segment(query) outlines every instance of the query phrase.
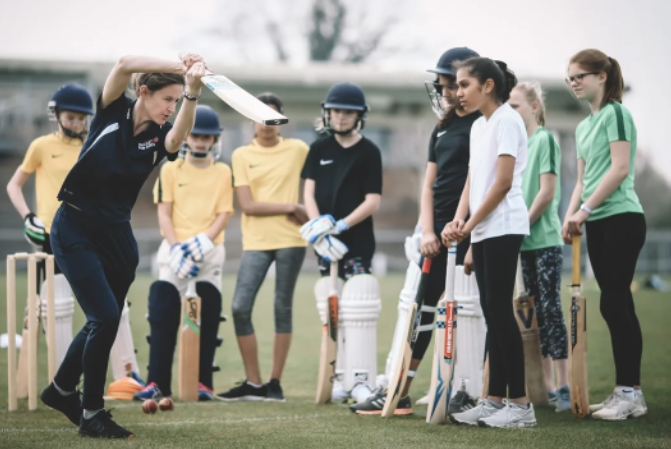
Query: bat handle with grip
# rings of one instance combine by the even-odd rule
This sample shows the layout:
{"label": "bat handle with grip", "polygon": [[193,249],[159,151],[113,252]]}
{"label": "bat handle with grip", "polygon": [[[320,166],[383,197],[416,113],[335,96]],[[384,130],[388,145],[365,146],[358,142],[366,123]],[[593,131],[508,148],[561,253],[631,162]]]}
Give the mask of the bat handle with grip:
{"label": "bat handle with grip", "polygon": [[[188,53],[189,52],[184,51],[180,51],[178,54],[178,58],[180,59],[181,62],[185,58]],[[215,73],[208,69],[205,70],[205,75],[215,75],[213,74]]]}
{"label": "bat handle with grip", "polygon": [[449,301],[454,301],[455,275],[456,260],[457,246],[456,242],[451,242],[448,248],[447,263],[446,283],[445,288],[445,299]]}
{"label": "bat handle with grip", "polygon": [[581,239],[580,235],[573,235],[572,238],[572,286],[579,286],[581,282],[581,261],[580,263],[581,255]]}
{"label": "bat handle with grip", "polygon": [[194,280],[190,280],[187,285],[187,287],[186,296],[190,298],[194,298],[198,296],[196,290],[196,281]]}
{"label": "bat handle with grip", "polygon": [[524,281],[521,262],[521,257],[518,257],[517,267],[516,274],[516,285],[517,295],[519,296],[523,294],[523,293],[527,293]]}

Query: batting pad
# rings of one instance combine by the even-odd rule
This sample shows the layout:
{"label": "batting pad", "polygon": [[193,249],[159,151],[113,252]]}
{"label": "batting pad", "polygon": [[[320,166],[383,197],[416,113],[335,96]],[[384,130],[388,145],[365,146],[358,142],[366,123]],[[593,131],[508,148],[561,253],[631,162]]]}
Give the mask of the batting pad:
{"label": "batting pad", "polygon": [[[359,383],[367,384],[371,389],[375,388],[377,372],[377,323],[381,310],[381,301],[378,281],[374,276],[367,274],[361,274],[352,277],[345,282],[339,304],[339,322],[341,326],[343,339],[343,358],[344,389],[349,392]],[[338,360],[342,354],[339,350]]]}
{"label": "batting pad", "polygon": [[457,354],[457,361],[455,367],[453,390],[454,394],[463,387],[472,398],[480,398],[482,387],[484,354],[486,334],[486,326],[480,303],[479,292],[474,274],[466,275],[462,266],[457,266],[455,270],[455,297],[458,307],[458,336],[456,340]]}
{"label": "batting pad", "polygon": [[405,326],[408,312],[415,300],[421,275],[421,269],[416,263],[410,262],[406,273],[404,286],[400,293],[398,305],[398,316],[391,348],[386,361],[385,372],[385,379],[387,383],[391,377],[394,364],[395,364],[395,357],[399,355],[405,338]]}
{"label": "batting pad", "polygon": [[140,372],[137,362],[135,352],[129,318],[129,308],[127,300],[125,300],[118,329],[116,338],[110,353],[110,363],[114,379],[118,380],[127,375],[129,369],[134,372],[139,376]]}
{"label": "batting pad", "polygon": [[[55,329],[55,342],[56,366],[59,368],[68,350],[73,338],[72,333],[72,325],[74,310],[74,299],[68,282],[63,274],[57,274],[53,275],[54,293]],[[43,283],[40,291],[41,301],[41,312],[44,324],[46,327],[47,319],[47,304],[45,283]]]}

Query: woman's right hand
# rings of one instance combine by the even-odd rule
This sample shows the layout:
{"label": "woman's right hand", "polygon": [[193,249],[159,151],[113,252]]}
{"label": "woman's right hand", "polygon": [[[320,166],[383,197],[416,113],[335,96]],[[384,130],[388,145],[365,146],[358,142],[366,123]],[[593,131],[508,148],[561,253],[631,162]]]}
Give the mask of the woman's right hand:
{"label": "woman's right hand", "polygon": [[461,219],[456,219],[447,224],[441,233],[441,238],[445,246],[449,246],[450,243],[454,241],[459,242],[462,238],[461,230],[465,227],[465,221]]}
{"label": "woman's right hand", "polygon": [[420,252],[424,258],[428,258],[430,259],[436,257],[440,253],[441,247],[440,241],[437,237],[434,232],[423,232],[421,237]]}
{"label": "woman's right hand", "polygon": [[294,204],[291,212],[287,216],[287,220],[297,225],[302,225],[308,221],[309,219],[307,212],[304,205],[299,204]]}
{"label": "woman's right hand", "polygon": [[561,233],[564,243],[568,244],[572,244],[572,239],[570,234],[569,233],[569,226],[568,222],[564,222],[562,228]]}

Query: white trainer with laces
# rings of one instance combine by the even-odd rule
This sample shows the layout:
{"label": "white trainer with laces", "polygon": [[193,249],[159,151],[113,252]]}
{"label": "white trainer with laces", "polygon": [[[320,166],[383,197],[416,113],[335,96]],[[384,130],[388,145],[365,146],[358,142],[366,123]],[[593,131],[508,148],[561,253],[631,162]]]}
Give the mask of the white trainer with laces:
{"label": "white trainer with laces", "polygon": [[613,392],[602,402],[597,404],[591,404],[590,407],[590,412],[593,413],[598,411],[606,407],[615,399],[616,394],[617,393]]}
{"label": "white trainer with laces", "polygon": [[415,405],[428,405],[430,401],[429,395],[428,391],[427,394],[416,401]]}
{"label": "white trainer with laces", "polygon": [[532,404],[528,402],[528,408],[524,408],[516,404],[510,403],[504,399],[504,407],[487,417],[482,418],[478,420],[478,424],[482,427],[511,428],[522,428],[535,426],[537,424],[535,416],[535,412]]}
{"label": "white trainer with laces", "polygon": [[454,423],[459,424],[478,425],[478,420],[485,418],[501,410],[506,407],[499,408],[495,407],[492,402],[486,399],[481,399],[475,407],[460,413],[456,413],[449,415],[449,419]]}
{"label": "white trainer with laces", "polygon": [[632,397],[626,394],[617,392],[613,394],[613,399],[605,406],[600,410],[591,415],[596,419],[600,419],[610,421],[624,420],[639,417],[647,413],[647,408],[642,393],[636,394]]}

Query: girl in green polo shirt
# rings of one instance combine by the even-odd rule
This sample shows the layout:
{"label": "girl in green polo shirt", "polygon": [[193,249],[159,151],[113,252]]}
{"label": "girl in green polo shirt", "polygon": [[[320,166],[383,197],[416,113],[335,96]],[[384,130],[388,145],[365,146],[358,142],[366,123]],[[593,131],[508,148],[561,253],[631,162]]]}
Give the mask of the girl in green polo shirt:
{"label": "girl in green polo shirt", "polygon": [[[551,402],[556,404],[557,411],[571,410],[570,394],[568,384],[568,346],[567,331],[561,307],[561,276],[563,265],[563,245],[558,209],[561,195],[560,180],[561,154],[559,146],[553,135],[545,127],[545,108],[540,84],[520,83],[513,89],[509,103],[523,118],[528,137],[528,158],[522,184],[524,200],[529,211],[530,233],[523,241],[520,255],[526,291],[537,300],[535,306],[540,336],[545,382]],[[557,385],[554,378],[555,368],[557,373]]]}
{"label": "girl in green polo shirt", "polygon": [[640,372],[642,352],[642,333],[635,311],[631,287],[638,257],[646,236],[646,224],[641,205],[634,189],[635,157],[637,142],[637,131],[631,114],[621,103],[624,84],[619,62],[598,50],[588,49],[575,54],[569,62],[567,82],[577,98],[589,102],[592,114],[581,122],[576,131],[578,166],[578,177],[561,233],[566,243],[570,243],[572,235],[581,235],[584,222],[587,234],[587,249],[597,282],[601,290],[600,309],[610,331],[616,370],[616,386],[614,392],[603,402],[590,407],[594,418],[609,420],[620,420],[638,417],[648,412],[640,386]]}

